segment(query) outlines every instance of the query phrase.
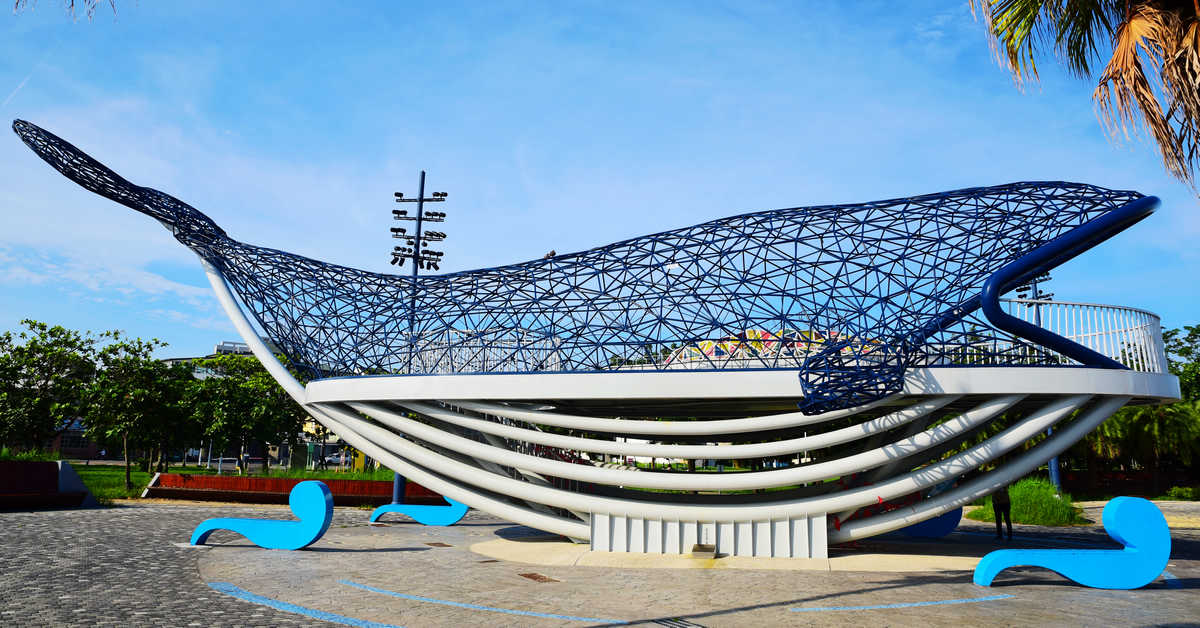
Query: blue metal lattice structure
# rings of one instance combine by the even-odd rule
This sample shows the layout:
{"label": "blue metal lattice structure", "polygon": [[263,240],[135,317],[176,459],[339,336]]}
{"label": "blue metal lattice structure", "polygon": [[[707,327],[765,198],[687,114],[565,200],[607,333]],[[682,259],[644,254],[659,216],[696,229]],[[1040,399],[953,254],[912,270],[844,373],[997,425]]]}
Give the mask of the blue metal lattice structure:
{"label": "blue metal lattice structure", "polygon": [[[1068,182],[1024,182],[859,204],[800,207],[743,214],[570,254],[494,268],[413,278],[347,268],[236,241],[201,212],[164,193],[130,183],[62,139],[19,119],[12,127],[37,154],[80,186],[160,220],[184,244],[222,272],[265,332],[294,365],[312,378],[382,374],[469,372],[582,372],[621,369],[797,369],[805,387],[806,413],[852,407],[899,391],[906,368],[941,365],[1059,365],[1072,362],[1057,351],[1004,330],[980,311],[985,284],[1003,269],[1009,274],[991,292],[1006,292],[1031,275],[1061,263],[1147,214],[1156,200],[1137,193]],[[1088,238],[1082,226],[1111,224]]]}

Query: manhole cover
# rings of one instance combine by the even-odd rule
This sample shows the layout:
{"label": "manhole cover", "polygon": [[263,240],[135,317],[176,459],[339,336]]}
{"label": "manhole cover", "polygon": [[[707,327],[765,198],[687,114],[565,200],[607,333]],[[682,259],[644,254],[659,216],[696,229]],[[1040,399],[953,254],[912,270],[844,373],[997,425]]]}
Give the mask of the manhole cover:
{"label": "manhole cover", "polygon": [[450,544],[439,542],[428,542],[425,544],[434,547],[454,547]]}

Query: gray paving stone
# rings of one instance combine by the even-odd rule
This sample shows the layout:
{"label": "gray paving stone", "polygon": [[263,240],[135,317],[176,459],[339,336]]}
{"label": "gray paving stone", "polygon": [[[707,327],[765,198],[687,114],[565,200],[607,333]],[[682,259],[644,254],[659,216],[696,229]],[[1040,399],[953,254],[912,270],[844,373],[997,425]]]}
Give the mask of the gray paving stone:
{"label": "gray paving stone", "polygon": [[[403,522],[379,527],[366,525],[367,510],[337,508],[330,532],[309,550],[294,552],[262,550],[232,532],[214,532],[208,551],[179,547],[200,520],[217,516],[289,518],[286,508],[146,503],[106,509],[0,513],[0,626],[278,626],[327,625],[323,621],[235,599],[208,587],[208,582],[226,581],[257,595],[354,618],[408,626],[477,625],[500,626],[589,625],[585,622],[483,611],[487,607],[672,626],[831,625],[1168,625],[1196,622],[1200,615],[1200,529],[1174,529],[1171,566],[1174,582],[1158,581],[1139,591],[1100,591],[1078,587],[1050,572],[1036,569],[1007,570],[990,590],[973,586],[969,572],[874,573],[729,570],[627,569],[493,562],[469,551],[470,544],[503,535],[511,539],[534,535],[532,531],[471,511],[462,524],[442,529]],[[932,544],[875,538],[838,552],[928,553],[947,549],[981,555],[992,548],[989,525],[965,521],[954,536]],[[1099,525],[1062,529],[1016,526],[1017,547],[1111,546]],[[853,611],[793,612],[791,608],[881,605],[980,597],[1000,594],[1014,596],[997,602]],[[385,595],[340,583],[343,579],[407,596],[422,596],[476,607],[453,606]],[[1185,516],[1200,515],[1199,504],[1171,506]],[[555,580],[540,582],[519,575],[533,572]]]}

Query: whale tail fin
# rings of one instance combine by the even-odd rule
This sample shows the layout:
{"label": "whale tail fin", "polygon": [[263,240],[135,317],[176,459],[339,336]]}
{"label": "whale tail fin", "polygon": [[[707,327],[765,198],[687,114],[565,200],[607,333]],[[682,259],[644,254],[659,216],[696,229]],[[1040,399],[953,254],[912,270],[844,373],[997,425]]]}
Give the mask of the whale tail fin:
{"label": "whale tail fin", "polygon": [[13,120],[12,129],[36,154],[65,176],[86,189],[152,217],[170,228],[177,237],[192,242],[204,242],[225,236],[225,232],[202,212],[165,193],[133,184],[68,142],[48,131],[25,120]]}

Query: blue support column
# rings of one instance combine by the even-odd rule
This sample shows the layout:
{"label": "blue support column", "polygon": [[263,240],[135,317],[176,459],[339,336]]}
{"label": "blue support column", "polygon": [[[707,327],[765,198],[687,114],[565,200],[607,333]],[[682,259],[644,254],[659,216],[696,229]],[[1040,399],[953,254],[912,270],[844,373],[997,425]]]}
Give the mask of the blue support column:
{"label": "blue support column", "polygon": [[406,485],[406,479],[398,473],[394,472],[392,502],[393,505],[403,504],[404,500]]}
{"label": "blue support column", "polygon": [[[1063,493],[1059,467],[1059,460],[1058,456],[1054,456],[1048,461],[1049,477],[1050,482],[1054,486],[1056,493],[1060,495]],[[1053,428],[1047,428],[1047,438],[1053,434]]]}

